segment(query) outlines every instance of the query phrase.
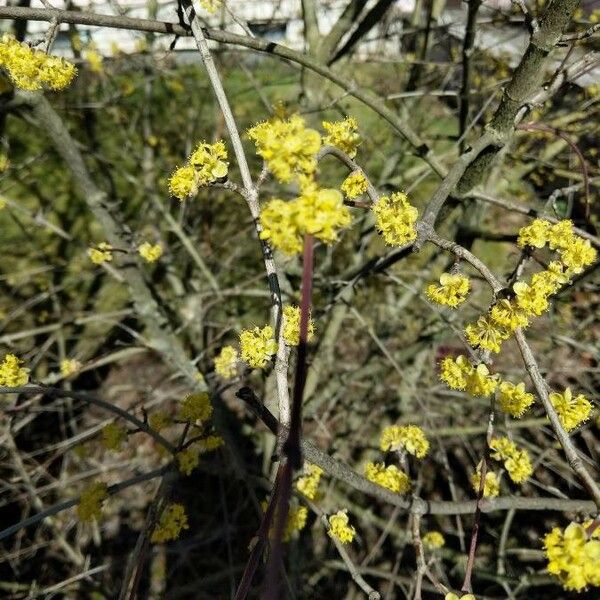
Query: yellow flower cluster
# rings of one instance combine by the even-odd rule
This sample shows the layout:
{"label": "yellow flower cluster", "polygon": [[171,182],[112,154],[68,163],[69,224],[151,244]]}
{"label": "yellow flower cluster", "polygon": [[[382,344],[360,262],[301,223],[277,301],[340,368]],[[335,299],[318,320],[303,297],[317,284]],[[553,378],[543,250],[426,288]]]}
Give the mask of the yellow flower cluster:
{"label": "yellow flower cluster", "polygon": [[215,372],[224,379],[230,379],[235,377],[237,369],[238,353],[234,347],[230,346],[226,346],[221,349],[219,354],[215,357],[214,362]]}
{"label": "yellow flower cluster", "polygon": [[267,325],[261,329],[257,326],[250,330],[243,330],[239,336],[240,341],[241,357],[243,361],[253,368],[265,368],[273,355],[277,352],[277,343],[274,339],[274,332],[271,326]]}
{"label": "yellow flower cluster", "polygon": [[112,253],[113,249],[111,245],[105,242],[100,242],[97,247],[88,249],[88,255],[91,261],[95,264],[99,265],[113,260],[113,255]]}
{"label": "yellow flower cluster", "polygon": [[588,586],[600,586],[600,528],[596,528],[590,536],[587,531],[586,523],[582,524],[571,522],[564,531],[557,527],[547,534],[544,539],[545,554],[548,559],[548,572],[558,577],[565,590],[581,591]]}
{"label": "yellow flower cluster", "polygon": [[510,299],[503,298],[492,306],[487,317],[481,316],[475,324],[469,324],[464,331],[470,345],[499,353],[502,343],[519,327],[527,327],[531,317],[542,315],[549,307],[549,298],[570,280],[572,276],[580,273],[595,261],[597,253],[589,241],[577,236],[573,231],[573,223],[569,220],[563,220],[553,225],[549,221],[536,219],[531,224],[520,229],[517,243],[522,247],[542,248],[547,245],[558,253],[560,260],[550,262],[546,270],[533,274],[529,283],[522,281],[515,282],[513,286],[514,297]]}
{"label": "yellow flower cluster", "polygon": [[[500,490],[500,485],[496,474],[491,471],[487,471],[485,477],[483,495],[483,497],[498,497]],[[481,465],[478,465],[477,470],[472,474],[470,479],[473,490],[477,493],[479,493],[481,478]]]}
{"label": "yellow flower cluster", "polygon": [[148,423],[151,428],[156,431],[159,432],[170,425],[172,421],[171,418],[167,412],[159,410],[151,414],[148,419]]}
{"label": "yellow flower cluster", "polygon": [[162,543],[176,539],[180,536],[182,530],[189,529],[188,521],[185,508],[182,504],[174,503],[170,503],[162,512],[159,521],[152,534],[151,539],[152,543]]}
{"label": "yellow flower cluster", "polygon": [[92,43],[82,52],[82,56],[87,63],[90,71],[94,73],[99,74],[103,73],[103,59],[102,55],[98,52],[96,47]]}
{"label": "yellow flower cluster", "polygon": [[144,242],[139,246],[138,251],[141,257],[145,260],[150,263],[157,261],[161,257],[163,253],[163,249],[162,245],[158,243],[153,245],[148,242]]}
{"label": "yellow flower cluster", "polygon": [[85,488],[81,493],[79,503],[76,510],[78,518],[83,522],[90,522],[101,517],[102,504],[108,496],[108,492],[106,484],[102,482],[94,482]]}
{"label": "yellow flower cluster", "polygon": [[179,408],[179,418],[190,423],[194,423],[198,421],[204,422],[210,419],[212,415],[213,409],[208,392],[200,392],[196,393],[188,394],[183,400]]}
{"label": "yellow flower cluster", "polygon": [[534,395],[525,391],[525,383],[521,382],[515,385],[508,381],[504,381],[500,383],[498,390],[498,398],[501,409],[506,413],[514,417],[521,417],[524,413],[534,402]]}
{"label": "yellow flower cluster", "polygon": [[287,517],[283,533],[283,541],[288,542],[294,533],[302,530],[306,525],[308,514],[308,510],[306,507],[298,505],[299,506],[290,506]]}
{"label": "yellow flower cluster", "polygon": [[102,428],[102,443],[105,448],[116,452],[121,450],[121,446],[127,439],[127,432],[125,428],[120,426],[115,423],[111,423]]}
{"label": "yellow flower cluster", "polygon": [[498,380],[497,376],[491,376],[487,367],[485,364],[480,364],[474,367],[464,355],[460,355],[455,359],[451,357],[446,357],[441,363],[440,378],[452,389],[465,391],[473,396],[482,397],[488,396],[494,392],[498,384]]}
{"label": "yellow flower cluster", "polygon": [[[300,341],[300,308],[295,306],[285,306],[283,312],[283,337],[286,343],[291,346],[297,346]],[[309,314],[307,338],[310,342],[314,337],[314,323]]]}
{"label": "yellow flower cluster", "polygon": [[422,538],[422,542],[424,546],[430,549],[437,549],[442,548],[445,544],[445,538],[440,532],[436,531],[432,531],[425,534]]}
{"label": "yellow flower cluster", "polygon": [[493,438],[490,443],[490,447],[494,452],[490,453],[491,458],[499,461],[503,461],[509,475],[513,482],[518,483],[523,483],[526,479],[530,477],[533,471],[529,455],[525,449],[519,449],[508,437],[502,437],[498,438]]}
{"label": "yellow flower cluster", "polygon": [[322,126],[328,134],[322,139],[325,144],[333,146],[343,151],[352,159],[356,156],[358,146],[361,140],[359,134],[357,133],[358,125],[357,121],[352,117],[347,117],[343,120],[333,122],[323,121]]}
{"label": "yellow flower cluster", "polygon": [[344,180],[341,186],[341,190],[345,195],[347,197],[351,199],[358,197],[368,190],[368,185],[367,179],[362,171],[354,171]]}
{"label": "yellow flower cluster", "polygon": [[248,136],[255,144],[258,153],[265,161],[269,169],[280,183],[289,183],[295,178],[302,175],[310,175],[314,173],[317,165],[315,156],[321,146],[321,137],[318,131],[306,127],[304,119],[298,115],[293,115],[287,120],[279,118],[274,118],[256,125],[248,131]]}
{"label": "yellow flower cluster", "polygon": [[439,279],[440,286],[432,282],[426,289],[426,294],[429,299],[439,304],[448,306],[454,308],[465,301],[470,289],[470,282],[467,277],[459,273],[454,274],[450,273],[443,273]]}
{"label": "yellow flower cluster", "polygon": [[351,218],[349,210],[344,204],[341,193],[334,189],[320,189],[312,184],[305,187],[300,196],[290,201],[275,199],[270,200],[262,210],[260,219],[261,229],[260,238],[268,241],[274,247],[289,255],[295,254],[302,251],[304,234],[311,234],[328,245],[338,240],[338,230],[350,226]]}
{"label": "yellow flower cluster", "polygon": [[187,164],[176,169],[169,180],[169,189],[171,194],[181,200],[196,194],[199,187],[207,185],[227,176],[228,169],[227,152],[224,141],[218,141],[212,144],[205,142],[200,142],[189,158]]}
{"label": "yellow flower cluster", "polygon": [[67,377],[73,374],[79,370],[82,366],[78,360],[74,359],[63,359],[60,364],[60,371],[63,376]]}
{"label": "yellow flower cluster", "polygon": [[330,527],[328,531],[329,536],[338,540],[343,544],[350,543],[353,541],[356,531],[354,527],[349,524],[349,518],[346,510],[341,510],[328,518]]}
{"label": "yellow flower cluster", "polygon": [[0,67],[6,70],[14,84],[19,88],[30,91],[34,91],[46,88],[57,90],[63,89],[69,85],[75,76],[77,71],[73,64],[61,58],[50,56],[41,51],[33,49],[25,43],[17,41],[14,37],[5,33],[0,40]]}
{"label": "yellow flower cluster", "polygon": [[570,431],[574,429],[589,418],[592,408],[590,401],[584,395],[580,394],[574,398],[572,394],[571,390],[568,386],[563,393],[554,392],[549,395],[549,398],[556,411],[565,430]]}
{"label": "yellow flower cluster", "polygon": [[183,475],[189,476],[198,465],[199,463],[200,449],[195,445],[194,445],[178,452],[176,456],[179,470]]}
{"label": "yellow flower cluster", "polygon": [[473,594],[467,593],[469,594],[461,595],[460,597],[456,594],[452,592],[450,592],[445,595],[444,600],[476,600],[476,598]]}
{"label": "yellow flower cluster", "polygon": [[480,316],[475,324],[468,324],[465,329],[465,335],[470,344],[477,349],[477,347],[497,353],[500,352],[501,344],[510,336],[507,330],[497,325],[492,319],[484,316]]}
{"label": "yellow flower cluster", "polygon": [[324,472],[323,469],[316,465],[312,464],[306,464],[304,469],[305,474],[296,481],[296,489],[309,499],[313,501],[316,497],[320,480]]}
{"label": "yellow flower cluster", "polygon": [[395,451],[405,449],[409,453],[420,459],[427,455],[429,448],[429,443],[423,431],[420,427],[411,425],[405,426],[387,426],[382,432],[380,440],[380,447],[382,451]]}
{"label": "yellow flower cluster", "polygon": [[21,367],[23,361],[13,354],[10,353],[5,355],[3,361],[0,365],[0,386],[11,387],[17,387],[26,385],[29,381],[29,369]]}
{"label": "yellow flower cluster", "polygon": [[368,462],[365,466],[365,475],[368,480],[390,490],[395,493],[404,494],[410,490],[411,484],[408,475],[394,465],[390,465],[386,467],[383,463],[378,463]]}
{"label": "yellow flower cluster", "polygon": [[221,1],[219,0],[200,0],[200,4],[208,13],[213,14],[214,14],[221,5]]}
{"label": "yellow flower cluster", "polygon": [[394,246],[401,246],[415,240],[417,236],[415,225],[418,215],[417,209],[410,204],[407,195],[402,192],[391,193],[391,196],[382,196],[372,205],[372,209],[375,215],[377,227],[387,244]]}

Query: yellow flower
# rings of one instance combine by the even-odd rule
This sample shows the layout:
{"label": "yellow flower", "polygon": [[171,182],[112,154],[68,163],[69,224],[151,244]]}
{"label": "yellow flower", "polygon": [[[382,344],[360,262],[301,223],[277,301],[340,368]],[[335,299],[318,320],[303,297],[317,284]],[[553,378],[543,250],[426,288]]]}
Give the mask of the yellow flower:
{"label": "yellow flower", "polygon": [[99,265],[105,262],[109,262],[113,260],[113,255],[112,253],[113,249],[111,245],[105,242],[100,242],[96,248],[88,248],[88,255],[91,261],[95,264]]}
{"label": "yellow flower", "polygon": [[179,408],[179,418],[190,423],[195,423],[196,421],[200,421],[204,422],[210,419],[213,409],[208,392],[201,392],[186,395]]}
{"label": "yellow flower", "polygon": [[561,262],[567,267],[567,271],[569,275],[581,273],[588,266],[595,262],[597,255],[596,249],[591,246],[591,242],[577,236],[568,246],[560,251]]}
{"label": "yellow flower", "polygon": [[294,533],[300,531],[305,527],[308,515],[308,509],[303,506],[290,506],[283,534],[283,541],[289,541]]}
{"label": "yellow flower", "polygon": [[189,528],[187,516],[183,505],[176,503],[170,503],[162,512],[159,521],[152,534],[151,539],[152,543],[162,543],[176,539],[179,537],[182,531]]}
{"label": "yellow flower", "polygon": [[383,463],[376,463],[368,462],[365,466],[365,474],[366,478],[376,484],[388,489],[393,492],[403,494],[410,490],[411,484],[409,477],[401,470],[394,465],[390,465],[386,467]]}
{"label": "yellow flower", "polygon": [[296,220],[297,204],[293,201],[285,201],[278,199],[272,199],[263,207],[260,217],[260,223],[261,227],[260,238],[267,241],[275,248],[288,255],[296,254],[302,251],[303,247],[303,240],[302,235],[297,226]]}
{"label": "yellow flower", "polygon": [[330,244],[338,240],[338,231],[349,226],[351,222],[350,210],[343,203],[342,194],[336,189],[319,189],[315,187],[309,187],[294,201],[297,205],[294,215],[298,230],[303,235],[307,233],[313,235],[326,244]]}
{"label": "yellow flower", "polygon": [[527,314],[524,310],[520,308],[516,302],[506,299],[500,299],[497,303],[493,305],[490,311],[490,317],[494,324],[512,333],[519,327],[527,327],[529,322]]}
{"label": "yellow flower", "polygon": [[177,458],[179,471],[188,477],[198,465],[199,461],[200,447],[197,445],[192,445],[185,449],[178,452],[176,456]]}
{"label": "yellow flower", "polygon": [[24,362],[13,354],[5,354],[3,361],[0,365],[0,386],[11,387],[18,387],[26,385],[29,381],[29,369],[19,366]]}
{"label": "yellow flower", "polygon": [[440,532],[436,531],[432,531],[425,534],[422,538],[422,542],[424,546],[430,549],[439,549],[445,545],[445,538]]}
{"label": "yellow flower", "polygon": [[181,200],[183,200],[196,194],[198,190],[199,180],[197,173],[193,166],[189,165],[185,165],[176,169],[169,180],[169,190],[171,195]]}
{"label": "yellow flower", "polygon": [[476,600],[476,597],[472,594],[466,594],[459,597],[458,595],[452,592],[449,593],[444,596],[444,600]]}
{"label": "yellow flower", "polygon": [[490,448],[495,451],[489,455],[495,460],[504,461],[504,465],[507,470],[510,477],[515,483],[521,483],[531,476],[533,470],[529,455],[526,450],[520,449],[507,437],[493,438],[490,443]]}
{"label": "yellow flower", "polygon": [[566,248],[573,240],[576,237],[573,231],[573,222],[567,219],[558,222],[550,227],[548,233],[548,241],[551,249],[558,250]]}
{"label": "yellow flower", "polygon": [[89,46],[82,54],[83,58],[88,64],[88,66],[91,72],[99,74],[103,73],[103,58],[98,52],[94,46]]}
{"label": "yellow flower", "polygon": [[59,90],[68,86],[76,75],[77,70],[73,64],[61,58],[50,56],[39,50],[32,49],[28,44],[16,40],[12,35],[4,34],[0,39],[0,67],[5,69],[16,87],[29,91],[34,91],[46,88],[54,90]]}
{"label": "yellow flower", "polygon": [[63,359],[60,364],[60,371],[63,376],[67,377],[73,374],[79,370],[82,365],[78,360],[74,359]]}
{"label": "yellow flower", "polygon": [[[498,496],[500,491],[499,482],[495,473],[487,470],[485,478],[483,494],[484,497],[494,497]],[[480,464],[476,471],[470,477],[473,490],[477,493],[479,493],[481,479]]]}
{"label": "yellow flower", "polygon": [[418,458],[422,458],[427,455],[429,448],[429,443],[423,431],[420,427],[411,425],[405,426],[387,426],[382,432],[380,440],[380,447],[382,451],[396,451],[404,448],[409,453]]}
{"label": "yellow flower", "polygon": [[8,157],[4,152],[0,152],[0,173],[5,173],[3,172],[7,171],[10,166],[10,161]]}
{"label": "yellow flower", "polygon": [[549,573],[556,576],[566,590],[580,591],[589,586],[600,586],[600,541],[587,534],[585,524],[571,522],[564,531],[557,527],[547,534],[544,539],[545,554],[548,560],[547,568]]}
{"label": "yellow flower", "polygon": [[220,354],[215,357],[214,362],[215,372],[224,379],[230,379],[236,376],[237,369],[238,353],[236,349],[231,346],[226,346],[221,349]]}
{"label": "yellow flower", "polygon": [[523,382],[516,385],[506,381],[500,383],[498,399],[502,410],[506,413],[514,417],[521,417],[526,410],[533,404],[534,398],[532,394],[525,391],[525,383]]}
{"label": "yellow flower", "polygon": [[101,515],[102,505],[108,496],[108,490],[106,484],[102,482],[94,482],[88,486],[82,491],[77,509],[77,517],[83,522],[89,522],[100,519]]}
{"label": "yellow flower", "polygon": [[304,469],[305,474],[297,480],[296,487],[302,494],[311,500],[314,500],[317,494],[318,487],[321,477],[324,472],[319,466],[312,464],[306,464]]}
{"label": "yellow flower", "polygon": [[440,377],[451,389],[460,390],[465,390],[467,386],[470,376],[474,370],[472,365],[464,355],[459,355],[456,359],[451,357],[447,357],[443,359],[440,365]]}
{"label": "yellow flower", "polygon": [[201,454],[213,451],[223,446],[225,443],[222,437],[213,435],[210,435],[200,440],[196,443],[198,447]]}
{"label": "yellow flower", "polygon": [[159,432],[163,429],[171,424],[171,419],[169,415],[164,411],[156,411],[149,416],[148,421],[149,426],[156,431]]}
{"label": "yellow flower", "polygon": [[288,120],[276,118],[257,124],[248,131],[248,136],[255,144],[258,153],[265,161],[269,169],[280,183],[288,183],[300,175],[312,174],[316,169],[316,155],[321,146],[321,135],[316,131],[306,127],[304,119],[298,115],[293,115]]}
{"label": "yellow flower", "polygon": [[486,397],[492,394],[495,390],[498,384],[498,380],[496,376],[491,376],[487,367],[485,364],[478,364],[469,377],[466,388],[466,391],[473,396],[480,397]]}
{"label": "yellow flower", "polygon": [[336,147],[346,153],[350,158],[354,158],[357,152],[357,148],[360,143],[360,136],[357,132],[358,125],[356,121],[353,117],[347,117],[343,120],[334,122],[323,121],[322,125],[328,134],[323,139],[323,143]]}
{"label": "yellow flower", "polygon": [[240,335],[241,358],[252,368],[265,368],[273,355],[277,352],[277,343],[273,338],[273,328],[268,325],[261,329],[255,326],[252,330],[243,330]]}
{"label": "yellow flower", "polygon": [[[297,346],[300,341],[300,308],[295,306],[285,306],[283,312],[283,337],[286,343],[291,346]],[[309,315],[307,338],[310,342],[314,337],[314,323]]]}
{"label": "yellow flower", "polygon": [[549,236],[551,225],[549,221],[539,219],[535,219],[531,224],[519,230],[518,245],[521,247],[529,246],[539,248],[543,248],[549,241]]}
{"label": "yellow flower", "polygon": [[512,286],[516,296],[517,306],[527,314],[539,316],[548,309],[548,291],[546,287],[538,287],[531,286],[524,282],[518,281]]}
{"label": "yellow flower", "polygon": [[354,171],[344,180],[341,186],[341,190],[345,195],[347,197],[351,199],[358,197],[368,190],[368,182],[363,172],[361,171]]}
{"label": "yellow flower", "polygon": [[496,353],[500,352],[501,344],[508,338],[509,334],[504,328],[498,327],[496,323],[491,319],[484,316],[480,316],[475,324],[468,324],[465,329],[465,334],[468,341],[474,348],[479,347]]}
{"label": "yellow flower", "polygon": [[571,391],[570,387],[567,387],[563,393],[554,392],[549,395],[550,400],[555,409],[564,428],[567,432],[573,430],[589,418],[592,408],[591,404],[584,395],[580,394],[574,398]]}
{"label": "yellow flower", "polygon": [[122,443],[127,440],[127,433],[126,429],[114,423],[111,423],[102,428],[102,443],[105,448],[116,452],[121,450]]}
{"label": "yellow flower", "polygon": [[199,185],[206,185],[227,176],[228,169],[227,152],[223,141],[218,141],[213,144],[205,142],[200,142],[190,157],[189,164],[195,169],[197,177],[197,181]]}
{"label": "yellow flower", "polygon": [[409,203],[407,195],[401,192],[392,193],[390,197],[382,196],[373,204],[372,209],[375,215],[377,227],[387,244],[395,246],[401,246],[415,240],[417,236],[415,225],[418,215],[418,210]]}
{"label": "yellow flower", "polygon": [[213,14],[217,11],[221,4],[221,0],[200,0],[201,5],[208,13]]}
{"label": "yellow flower", "polygon": [[144,242],[139,246],[138,251],[140,256],[150,263],[157,261],[161,257],[163,253],[163,249],[161,244],[157,244],[153,245],[148,242]]}
{"label": "yellow flower", "polygon": [[328,518],[330,527],[328,531],[328,535],[339,540],[342,544],[351,543],[353,540],[356,533],[355,528],[349,524],[349,518],[346,510],[341,510]]}
{"label": "yellow flower", "polygon": [[454,308],[465,301],[470,289],[470,281],[466,276],[459,274],[443,273],[439,279],[440,285],[433,283],[429,285],[426,290],[426,295],[433,301],[439,304],[449,306]]}

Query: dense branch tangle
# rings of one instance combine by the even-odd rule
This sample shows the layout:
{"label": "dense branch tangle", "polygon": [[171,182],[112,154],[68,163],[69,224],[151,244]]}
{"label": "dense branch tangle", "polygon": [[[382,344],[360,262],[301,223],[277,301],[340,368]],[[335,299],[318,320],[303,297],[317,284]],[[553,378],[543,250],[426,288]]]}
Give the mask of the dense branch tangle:
{"label": "dense branch tangle", "polygon": [[[544,59],[559,42],[577,2],[551,2],[532,38],[531,44],[504,95],[493,121],[483,134],[456,160],[448,172],[437,160],[415,132],[374,95],[357,89],[332,71],[312,59],[278,45],[219,31],[205,30],[201,27],[190,1],[182,0],[181,4],[203,60],[227,127],[242,179],[242,191],[260,235],[258,187],[252,180],[235,121],[206,40],[237,44],[297,62],[335,83],[379,114],[399,133],[442,179],[416,227],[418,235],[413,248],[418,251],[426,244],[431,244],[467,263],[476,270],[491,287],[496,298],[504,291],[504,284],[495,277],[489,268],[468,249],[439,236],[435,228],[441,208],[457,187],[464,188],[467,180],[473,182],[473,172],[481,172],[482,156],[487,159],[509,140],[524,105],[540,86]],[[110,213],[106,195],[97,188],[89,176],[73,141],[47,102],[40,96],[23,93],[19,96],[23,103],[29,105],[40,122],[46,126],[51,137],[86,195],[89,206],[103,226],[110,242],[116,245],[128,245],[128,234]],[[476,502],[432,502],[416,497],[409,501],[389,492],[358,475],[342,462],[336,461],[302,439],[301,444],[306,457],[330,475],[365,493],[417,515],[432,514],[472,514]],[[126,275],[133,298],[151,333],[151,345],[179,372],[183,371],[189,381],[196,381],[196,374],[150,291],[139,274],[139,267],[125,263],[121,267]],[[281,297],[276,268],[267,244],[261,245],[273,303],[273,322],[279,333],[279,347],[275,367],[278,382],[280,423],[276,421],[248,391],[239,394],[281,440],[289,428],[290,405],[287,396],[287,355],[281,335]],[[596,506],[600,508],[600,490],[581,460],[571,439],[565,430],[548,396],[545,382],[521,329],[515,335],[526,368],[571,466],[579,477]],[[190,35],[190,30],[179,25],[143,20],[50,10],[12,9],[0,9],[0,18],[25,18],[113,27],[176,35]],[[479,507],[483,511],[515,509],[594,511],[592,502],[534,498],[500,498],[485,501]],[[336,148],[324,148],[320,155],[333,154],[355,173],[361,170],[352,159]],[[369,181],[367,193],[374,204],[380,197]],[[305,12],[313,22],[312,2],[305,2]],[[303,306],[302,317],[306,326],[308,306]],[[301,391],[292,409],[303,399]],[[146,431],[165,446],[165,441]],[[293,419],[291,430],[298,435]]]}

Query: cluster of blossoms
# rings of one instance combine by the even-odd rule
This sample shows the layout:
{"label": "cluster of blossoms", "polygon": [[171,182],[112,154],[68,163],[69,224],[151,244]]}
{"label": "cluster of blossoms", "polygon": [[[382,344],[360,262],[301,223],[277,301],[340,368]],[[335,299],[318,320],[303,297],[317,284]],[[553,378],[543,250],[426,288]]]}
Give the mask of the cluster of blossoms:
{"label": "cluster of blossoms", "polygon": [[224,379],[230,379],[235,377],[237,371],[238,353],[234,347],[230,346],[226,346],[221,349],[219,354],[215,357],[214,362],[215,372]]}
{"label": "cluster of blossoms", "polygon": [[534,395],[525,391],[525,383],[521,382],[516,385],[507,381],[502,381],[498,388],[498,400],[501,408],[505,413],[517,418],[522,416],[527,409],[534,403]]}
{"label": "cluster of blossoms", "polygon": [[156,262],[163,254],[163,249],[162,245],[158,243],[153,245],[148,242],[144,242],[139,246],[138,251],[139,255],[145,260],[150,263]]}
{"label": "cluster of blossoms", "polygon": [[283,533],[283,541],[289,541],[294,533],[302,530],[306,525],[308,514],[308,509],[304,506],[298,505],[296,506],[290,506]]}
{"label": "cluster of blossoms", "polygon": [[274,333],[273,329],[269,324],[262,328],[256,327],[250,330],[244,330],[240,333],[239,340],[242,360],[248,364],[251,368],[265,368],[273,356],[277,351],[278,345],[274,338]]}
{"label": "cluster of blossoms", "polygon": [[459,596],[452,592],[450,592],[445,595],[444,600],[476,600],[476,598],[473,594],[469,593],[464,595]]}
{"label": "cluster of blossoms", "polygon": [[[266,325],[261,328],[257,326],[251,329],[245,329],[239,334],[240,358],[252,368],[264,369],[269,363],[272,357],[278,351],[278,345],[274,337],[274,331],[272,326]],[[288,346],[298,346],[300,339],[300,307],[287,305],[283,309],[282,332],[283,339]],[[214,360],[215,372],[225,379],[230,379],[235,376],[237,368],[238,354],[237,350],[231,346],[225,346]],[[315,330],[314,321],[309,317],[307,335],[309,342],[313,339]]]}
{"label": "cluster of blossoms", "polygon": [[395,493],[402,494],[407,493],[411,487],[411,481],[407,474],[394,465],[390,465],[386,466],[382,463],[367,462],[365,466],[365,475],[368,480],[390,490]]}
{"label": "cluster of blossoms", "polygon": [[394,246],[401,246],[406,244],[415,240],[417,236],[415,225],[418,217],[418,212],[416,208],[411,205],[406,194],[402,192],[395,192],[389,196],[382,196],[371,206],[376,219],[376,224],[379,231],[387,244]]}
{"label": "cluster of blossoms", "polygon": [[177,453],[177,459],[179,471],[185,475],[189,476],[198,465],[200,459],[200,455],[213,451],[224,445],[224,440],[219,436],[210,435],[193,443],[192,445]]}
{"label": "cluster of blossoms", "polygon": [[[300,342],[300,308],[295,306],[285,306],[283,312],[283,337],[285,342],[290,346],[297,346]],[[308,341],[311,341],[314,337],[314,322],[309,314],[307,336]]]}
{"label": "cluster of blossoms", "polygon": [[73,64],[61,58],[50,56],[41,51],[33,49],[25,43],[17,41],[14,37],[5,33],[0,40],[0,68],[4,68],[17,88],[29,91],[34,91],[46,88],[57,90],[63,89],[69,85],[76,75],[77,69]]}
{"label": "cluster of blossoms", "polygon": [[276,198],[269,201],[262,210],[260,220],[261,228],[260,239],[267,240],[275,248],[286,254],[291,255],[301,252],[303,248],[303,241],[305,234],[310,234],[327,244],[331,244],[337,241],[339,230],[348,227],[351,222],[351,216],[348,208],[344,205],[342,194],[336,189],[319,188],[313,184],[308,184],[303,189],[301,195],[290,201],[286,201]]}
{"label": "cluster of blossoms", "polygon": [[433,550],[441,548],[445,545],[445,538],[440,532],[436,531],[432,531],[425,534],[422,538],[422,542],[425,547]]}
{"label": "cluster of blossoms", "polygon": [[13,354],[5,354],[3,361],[0,364],[0,386],[11,387],[19,387],[27,384],[29,380],[29,369],[21,367],[23,361]]}
{"label": "cluster of blossoms", "polygon": [[196,194],[199,187],[207,185],[227,176],[228,169],[227,152],[224,141],[218,141],[212,144],[205,142],[200,142],[189,158],[185,165],[176,169],[169,180],[169,192],[181,201]]}
{"label": "cluster of blossoms", "polygon": [[588,586],[600,586],[600,528],[589,521],[582,524],[572,522],[563,530],[557,527],[547,534],[544,539],[545,553],[548,559],[548,572],[558,577],[565,589],[579,592]]}
{"label": "cluster of blossoms", "polygon": [[570,389],[568,386],[563,393],[553,392],[548,396],[558,415],[562,425],[566,431],[570,431],[574,429],[589,418],[592,410],[592,404],[584,395],[580,394],[574,398]]}
{"label": "cluster of blossoms", "polygon": [[467,277],[459,273],[443,273],[439,279],[439,285],[431,282],[426,289],[426,294],[429,299],[439,304],[448,306],[454,308],[465,301],[470,289],[470,282]]}
{"label": "cluster of blossoms", "polygon": [[82,491],[77,509],[77,515],[80,520],[84,522],[90,522],[94,520],[98,520],[101,516],[102,505],[108,496],[108,490],[106,484],[102,482],[94,482]]}
{"label": "cluster of blossoms", "polygon": [[288,119],[274,118],[257,124],[248,131],[248,136],[254,143],[258,153],[266,163],[269,170],[280,183],[288,183],[300,176],[311,176],[316,170],[317,163],[316,155],[321,147],[321,136],[318,131],[307,127],[303,118],[298,115],[293,115]]}
{"label": "cluster of blossoms", "polygon": [[527,327],[532,317],[542,315],[549,307],[549,298],[567,284],[573,276],[580,273],[595,261],[597,253],[589,241],[575,235],[571,220],[564,220],[554,224],[542,219],[536,219],[531,224],[520,229],[517,243],[522,247],[542,248],[547,245],[559,254],[559,260],[551,261],[546,270],[533,274],[529,283],[522,281],[515,282],[513,286],[514,296],[509,299],[501,299],[492,306],[487,316],[481,316],[476,323],[467,325],[465,332],[467,339],[472,346],[498,353],[502,344],[518,327]]}
{"label": "cluster of blossoms", "polygon": [[463,354],[456,358],[446,357],[441,363],[440,378],[452,389],[465,391],[471,395],[477,397],[487,397],[495,391],[498,385],[498,380],[497,376],[491,376],[487,367],[485,364],[479,364],[475,368]]}
{"label": "cluster of blossoms", "polygon": [[491,458],[499,461],[503,461],[504,466],[513,482],[520,484],[530,477],[533,471],[529,455],[526,450],[520,449],[509,439],[505,437],[491,439],[490,447],[494,452],[490,453]]}
{"label": "cluster of blossoms", "polygon": [[380,439],[380,447],[383,452],[404,450],[420,459],[424,458],[428,452],[430,444],[421,428],[413,425],[399,426],[387,426],[382,432]]}
{"label": "cluster of blossoms", "polygon": [[348,199],[353,199],[361,195],[367,191],[368,187],[368,182],[363,172],[361,171],[355,171],[346,177],[341,186],[341,190]]}
{"label": "cluster of blossoms", "polygon": [[197,422],[206,422],[211,418],[213,410],[212,403],[211,405],[209,394],[205,392],[188,394],[183,400],[180,405],[178,415],[181,420],[193,424]]}
{"label": "cluster of blossoms", "polygon": [[328,531],[329,536],[338,540],[343,544],[352,542],[356,533],[355,528],[349,524],[349,518],[346,510],[341,510],[330,516],[328,520],[330,527]]}
{"label": "cluster of blossoms", "polygon": [[106,262],[111,262],[113,259],[113,249],[111,245],[106,242],[101,242],[95,247],[88,249],[88,255],[93,264],[100,265]]}
{"label": "cluster of blossoms", "polygon": [[63,376],[67,377],[75,373],[81,369],[82,365],[77,359],[63,359],[60,363],[60,371]]}
{"label": "cluster of blossoms", "polygon": [[[500,489],[500,483],[496,474],[492,471],[487,471],[485,476],[483,493],[483,497],[495,497],[499,495]],[[473,490],[477,493],[479,493],[481,482],[481,462],[477,467],[476,471],[472,474],[470,479]]]}
{"label": "cluster of blossoms", "polygon": [[306,473],[297,480],[296,485],[297,490],[310,500],[315,500],[317,493],[320,480],[324,472],[319,466],[312,464],[306,464],[304,471]]}
{"label": "cluster of blossoms", "polygon": [[213,14],[216,12],[221,5],[221,0],[200,0],[200,4],[208,13]]}
{"label": "cluster of blossoms", "polygon": [[102,445],[109,450],[117,452],[121,450],[122,445],[127,439],[127,432],[125,428],[120,426],[115,423],[110,423],[102,429]]}
{"label": "cluster of blossoms", "polygon": [[179,537],[182,531],[189,528],[187,516],[183,505],[176,503],[170,503],[162,512],[158,523],[155,527],[151,537],[152,543],[162,543],[176,539]]}
{"label": "cluster of blossoms", "polygon": [[361,140],[357,131],[358,127],[356,120],[352,117],[348,117],[341,121],[331,122],[323,121],[322,125],[327,134],[323,139],[323,143],[329,145],[333,146],[343,151],[352,159],[356,156],[358,146]]}

